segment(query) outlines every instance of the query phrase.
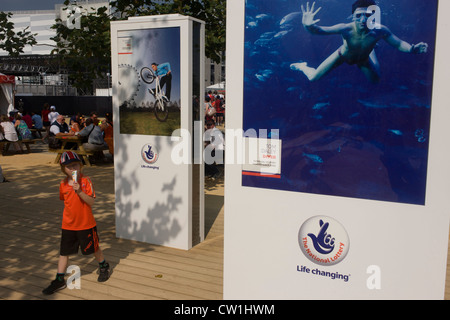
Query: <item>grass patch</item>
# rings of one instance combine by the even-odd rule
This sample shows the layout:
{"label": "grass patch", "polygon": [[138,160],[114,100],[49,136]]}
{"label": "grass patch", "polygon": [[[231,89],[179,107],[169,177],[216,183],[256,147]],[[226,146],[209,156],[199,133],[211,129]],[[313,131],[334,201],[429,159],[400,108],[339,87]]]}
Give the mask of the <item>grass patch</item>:
{"label": "grass patch", "polygon": [[180,110],[170,110],[169,112],[168,119],[164,122],[160,122],[152,111],[128,111],[120,110],[120,134],[135,134],[146,135],[167,136],[171,136],[173,131],[180,128],[181,124],[180,115]]}

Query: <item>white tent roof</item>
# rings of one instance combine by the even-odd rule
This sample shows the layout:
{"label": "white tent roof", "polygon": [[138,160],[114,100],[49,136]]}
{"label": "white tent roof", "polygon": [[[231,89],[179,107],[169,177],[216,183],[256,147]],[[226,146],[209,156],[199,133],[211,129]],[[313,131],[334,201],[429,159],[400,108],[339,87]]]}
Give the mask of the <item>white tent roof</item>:
{"label": "white tent roof", "polygon": [[207,87],[206,89],[209,90],[225,90],[225,81],[222,82],[218,83],[217,83]]}

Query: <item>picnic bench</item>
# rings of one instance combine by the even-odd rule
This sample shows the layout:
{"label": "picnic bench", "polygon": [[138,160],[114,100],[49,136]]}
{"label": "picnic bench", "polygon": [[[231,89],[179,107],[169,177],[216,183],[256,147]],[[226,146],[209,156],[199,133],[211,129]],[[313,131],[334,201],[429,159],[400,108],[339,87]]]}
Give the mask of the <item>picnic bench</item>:
{"label": "picnic bench", "polygon": [[[83,145],[82,137],[76,135],[73,136],[56,136],[56,138],[62,141],[62,146],[58,149],[49,149],[49,151],[57,153],[57,155],[54,162],[55,164],[59,163],[61,156],[65,151],[72,150],[76,152],[80,156],[81,156],[87,166],[92,166],[89,160],[89,156],[93,156],[95,153],[95,151],[88,151],[84,149]],[[70,142],[74,143],[70,149],[66,148],[66,145]]]}
{"label": "picnic bench", "polygon": [[[19,140],[16,142],[20,144],[18,145],[25,145],[28,153],[32,152],[31,151],[29,144],[35,144],[36,141],[40,141],[40,139],[22,139],[24,140]],[[7,151],[8,152],[10,145],[14,143],[15,142],[5,141],[0,141],[0,150],[3,150],[2,155],[6,155]]]}
{"label": "picnic bench", "polygon": [[28,129],[32,132],[33,136],[37,136],[35,134],[37,133],[40,137],[41,139],[42,137],[42,133],[45,133],[46,131],[46,129],[44,128],[38,129],[34,128],[30,128],[32,129]]}

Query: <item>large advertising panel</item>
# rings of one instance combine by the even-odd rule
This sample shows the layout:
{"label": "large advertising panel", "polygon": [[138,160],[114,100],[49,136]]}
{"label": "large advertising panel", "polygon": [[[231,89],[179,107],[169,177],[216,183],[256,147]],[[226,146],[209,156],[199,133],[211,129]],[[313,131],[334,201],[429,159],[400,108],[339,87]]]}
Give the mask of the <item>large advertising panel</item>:
{"label": "large advertising panel", "polygon": [[[204,28],[204,23],[195,19],[177,14],[173,15],[133,17],[125,21],[118,21],[111,24],[113,103],[115,150],[114,158],[115,170],[116,232],[117,237],[183,249],[188,249],[204,240],[203,174],[203,165],[199,162],[194,162],[194,147],[202,144],[201,137],[194,136],[195,122],[193,96],[199,97],[204,87],[202,72]],[[179,153],[180,145],[187,146]],[[173,161],[182,158],[187,161]]]}
{"label": "large advertising panel", "polygon": [[120,133],[125,134],[136,134],[170,136],[175,129],[180,129],[180,109],[181,105],[180,94],[180,26],[167,28],[155,28],[139,30],[126,30],[118,32],[118,69],[119,89],[126,88],[119,102],[120,116]]}
{"label": "large advertising panel", "polygon": [[[245,45],[244,106],[243,129],[278,129],[282,139],[278,175],[257,175],[251,170],[243,170],[243,184],[248,186],[424,205],[425,201],[429,137],[437,13],[437,0],[425,1],[363,1],[365,10],[371,5],[370,12],[353,11],[352,5],[355,1],[323,1],[309,2],[289,1],[275,7],[271,1],[256,1],[248,0],[245,9]],[[371,32],[358,32],[365,28]]]}
{"label": "large advertising panel", "polygon": [[227,42],[227,105],[234,106],[227,111],[227,136],[226,153],[224,298],[229,299],[442,299],[444,295],[449,227],[448,199],[450,171],[446,163],[450,150],[445,143],[448,137],[445,121],[450,115],[447,105],[446,85],[450,80],[447,70],[450,66],[446,54],[450,48],[445,36],[450,30],[444,19],[450,4],[436,1],[341,0],[294,1],[240,0],[227,5],[227,34],[234,34]]}

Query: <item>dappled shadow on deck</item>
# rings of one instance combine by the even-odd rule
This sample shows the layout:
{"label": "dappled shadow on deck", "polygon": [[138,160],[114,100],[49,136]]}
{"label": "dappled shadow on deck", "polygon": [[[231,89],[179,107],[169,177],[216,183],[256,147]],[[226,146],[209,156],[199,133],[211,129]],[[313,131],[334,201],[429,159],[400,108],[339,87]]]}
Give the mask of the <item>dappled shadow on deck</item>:
{"label": "dappled shadow on deck", "polygon": [[[69,263],[80,267],[83,281],[83,290],[64,290],[52,296],[43,296],[40,291],[48,285],[55,275],[59,253],[60,232],[63,204],[59,197],[59,184],[63,176],[58,165],[48,163],[22,166],[9,158],[8,164],[0,163],[9,182],[0,184],[0,244],[2,248],[0,255],[0,299],[197,299],[222,299],[223,228],[217,228],[206,237],[215,247],[208,246],[201,244],[188,251],[173,249],[140,242],[116,238],[115,220],[114,169],[113,163],[84,167],[84,173],[90,177],[93,183],[97,197],[93,209],[100,236],[100,244],[106,257],[115,270],[111,279],[104,284],[97,284],[96,279],[97,264],[92,256],[74,256]],[[206,196],[213,199],[213,205],[207,205],[207,233],[212,227],[223,207],[223,195]],[[192,289],[190,282],[198,283],[199,289]],[[13,155],[14,159],[19,160],[27,155]]]}

